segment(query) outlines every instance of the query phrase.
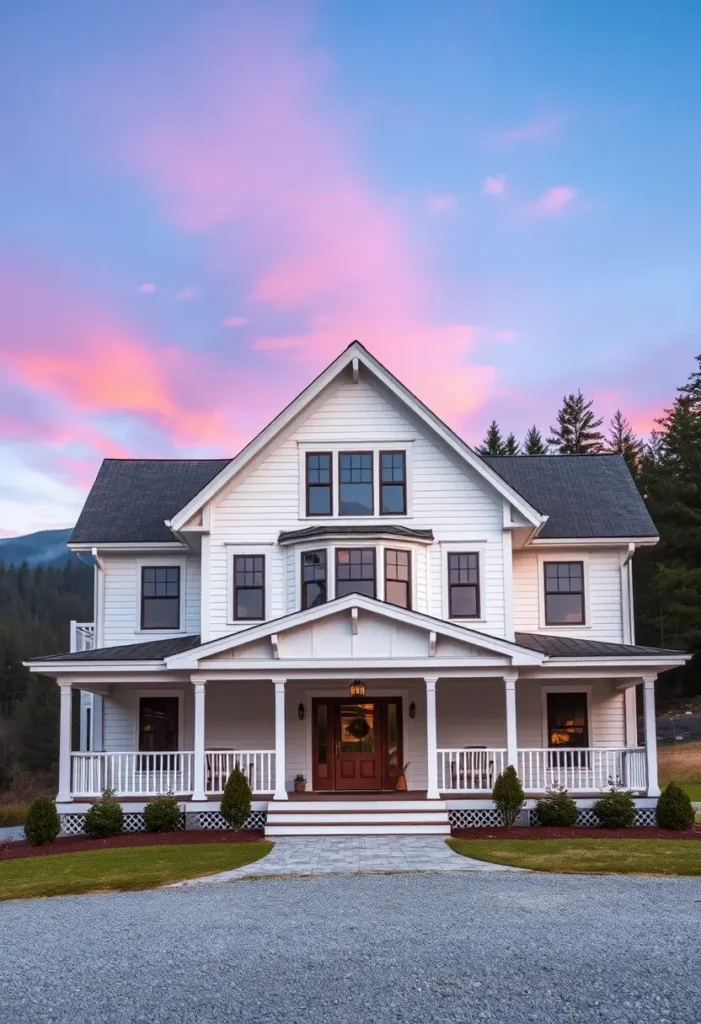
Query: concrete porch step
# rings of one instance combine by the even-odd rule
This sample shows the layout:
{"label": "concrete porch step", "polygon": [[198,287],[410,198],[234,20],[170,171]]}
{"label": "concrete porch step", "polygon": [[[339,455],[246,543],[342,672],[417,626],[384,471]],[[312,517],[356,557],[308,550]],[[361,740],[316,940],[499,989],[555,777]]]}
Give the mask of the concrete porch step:
{"label": "concrete porch step", "polygon": [[365,835],[450,835],[450,824],[432,823],[426,824],[418,822],[410,823],[403,823],[375,824],[346,822],[346,823],[334,825],[326,824],[293,825],[266,825],[265,833],[267,837],[284,836]]}
{"label": "concrete porch step", "polygon": [[323,812],[315,813],[306,811],[300,812],[285,812],[277,811],[273,814],[268,813],[268,822],[275,825],[290,824],[332,824],[336,825],[358,820],[371,824],[411,823],[418,821],[425,823],[444,823],[446,819],[446,811],[428,811],[424,813],[415,811],[388,813],[384,811],[368,812],[363,809],[350,812]]}
{"label": "concrete porch step", "polygon": [[268,805],[268,814],[287,813],[329,813],[334,812],[352,813],[381,812],[388,813],[414,811],[444,811],[448,808],[445,800],[354,800],[331,800],[279,801],[271,800]]}
{"label": "concrete porch step", "polygon": [[271,801],[268,806],[265,832],[267,836],[337,835],[448,835],[450,831],[447,806],[444,800],[397,800],[347,799],[339,800]]}

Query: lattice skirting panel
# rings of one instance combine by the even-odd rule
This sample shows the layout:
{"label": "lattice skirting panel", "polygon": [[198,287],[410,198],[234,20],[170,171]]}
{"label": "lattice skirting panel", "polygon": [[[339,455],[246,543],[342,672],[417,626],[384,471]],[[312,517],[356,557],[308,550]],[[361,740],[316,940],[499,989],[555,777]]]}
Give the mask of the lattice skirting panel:
{"label": "lattice skirting panel", "polygon": [[[68,836],[82,835],[84,831],[83,825],[85,817],[85,813],[70,813],[60,815],[61,835]],[[123,833],[145,832],[146,829],[143,812],[124,812]],[[185,830],[185,815],[181,814],[177,829]]]}
{"label": "lattice skirting panel", "polygon": [[[200,812],[189,812],[187,816],[188,820],[187,827],[208,830],[227,830],[231,827],[223,816],[220,811],[204,811]],[[263,830],[266,822],[266,811],[253,810],[244,826],[245,830]]]}
{"label": "lattice skirting panel", "polygon": [[[656,826],[656,813],[655,808],[643,808],[637,807],[634,822],[635,826]],[[600,824],[592,808],[579,808],[578,813],[577,825],[595,827]],[[535,826],[540,824],[537,808],[529,812],[529,824]]]}
{"label": "lattice skirting panel", "polygon": [[[178,830],[191,829],[210,829],[223,830],[231,828],[219,811],[207,811],[182,814],[178,826]],[[66,836],[74,836],[83,834],[84,813],[69,813],[60,815],[61,835]],[[124,812],[124,833],[142,832],[146,830],[143,812]],[[252,811],[244,827],[247,830],[263,830],[265,825],[266,811]]]}
{"label": "lattice skirting panel", "polygon": [[479,827],[492,827],[502,825],[500,813],[495,809],[485,808],[477,808],[475,809],[449,809],[448,814],[451,828],[456,829]]}

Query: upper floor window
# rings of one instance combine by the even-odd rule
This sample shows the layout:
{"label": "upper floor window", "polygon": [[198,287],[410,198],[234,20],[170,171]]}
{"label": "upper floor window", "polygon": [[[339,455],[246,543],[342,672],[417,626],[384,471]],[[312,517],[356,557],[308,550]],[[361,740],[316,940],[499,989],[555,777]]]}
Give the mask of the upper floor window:
{"label": "upper floor window", "polygon": [[411,593],[410,552],[402,550],[385,549],[385,601],[408,609],[411,607]]}
{"label": "upper floor window", "polygon": [[235,620],[260,620],[265,618],[265,555],[234,555],[234,561],[233,616]]}
{"label": "upper floor window", "polygon": [[480,618],[480,610],[479,554],[470,552],[450,552],[448,556],[448,592],[449,618]]}
{"label": "upper floor window", "polygon": [[546,625],[583,625],[585,621],[584,598],[584,583],[583,562],[544,562],[544,589],[545,621]]}
{"label": "upper floor window", "polygon": [[405,515],[407,510],[406,493],[406,456],[404,451],[395,451],[391,452],[380,452],[380,515]]}
{"label": "upper floor window", "polygon": [[339,463],[339,490],[338,515],[359,516],[373,515],[373,454],[370,450],[366,452],[340,452],[338,457]]}
{"label": "upper floor window", "polygon": [[317,453],[307,452],[306,457],[306,516],[330,516],[332,512],[332,453],[324,452]]}
{"label": "upper floor window", "polygon": [[141,630],[180,630],[180,567],[143,567],[141,581]]}
{"label": "upper floor window", "polygon": [[312,608],[327,602],[327,553],[325,549],[303,552],[301,556],[302,572],[302,590],[301,601],[302,609]]}
{"label": "upper floor window", "polygon": [[360,593],[374,598],[376,594],[376,571],[375,548],[336,549],[336,597],[341,597],[353,593]]}

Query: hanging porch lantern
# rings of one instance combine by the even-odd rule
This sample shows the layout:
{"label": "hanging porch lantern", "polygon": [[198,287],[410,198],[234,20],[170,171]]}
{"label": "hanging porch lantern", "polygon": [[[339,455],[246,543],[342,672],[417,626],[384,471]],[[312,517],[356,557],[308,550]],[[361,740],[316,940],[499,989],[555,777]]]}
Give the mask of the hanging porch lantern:
{"label": "hanging porch lantern", "polygon": [[366,686],[364,682],[360,680],[353,680],[349,687],[349,693],[351,697],[364,697],[366,693]]}

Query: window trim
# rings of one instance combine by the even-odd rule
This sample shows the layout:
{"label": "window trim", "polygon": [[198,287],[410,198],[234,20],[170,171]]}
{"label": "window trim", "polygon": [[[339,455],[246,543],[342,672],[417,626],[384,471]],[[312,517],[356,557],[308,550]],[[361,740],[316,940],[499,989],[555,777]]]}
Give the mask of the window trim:
{"label": "window trim", "polygon": [[[140,567],[140,596],[139,619],[139,631],[151,633],[156,632],[180,632],[182,628],[182,568],[178,565],[153,565],[145,564]],[[178,570],[178,596],[170,598],[156,595],[147,598],[144,593],[144,573],[148,570]],[[169,600],[177,603],[178,615],[178,624],[174,627],[163,626],[149,627],[144,625],[144,601],[148,600]]]}
{"label": "window trim", "polygon": [[[143,634],[150,637],[162,635],[167,636],[181,635],[187,632],[187,616],[188,560],[187,556],[156,556],[136,558],[136,595],[134,631],[136,635]],[[179,629],[142,628],[142,592],[143,568],[176,568],[180,569]]]}
{"label": "window trim", "polygon": [[[305,517],[313,519],[334,517],[334,453],[330,450],[306,450],[304,453],[303,463],[304,469],[304,503]],[[310,484],[308,478],[308,464],[310,456],[328,456],[330,477],[329,484]],[[329,503],[330,509],[328,513],[315,513],[310,511],[309,497],[310,487],[320,488],[325,487],[329,487]]]}
{"label": "window trim", "polygon": [[[475,550],[455,549],[445,553],[445,565],[448,601],[448,618],[452,620],[473,621],[482,621],[482,584],[481,553]],[[450,558],[454,555],[474,555],[477,559],[477,584],[467,584],[467,586],[476,586],[476,596],[477,614],[469,616],[453,614],[452,590],[453,586],[462,586],[466,584],[450,584]]]}
{"label": "window trim", "polygon": [[[406,493],[405,497],[406,511],[403,516],[396,515],[397,519],[413,519],[413,448],[416,437],[395,437],[376,442],[349,441],[345,443],[331,442],[297,442],[298,476],[298,518],[312,523],[331,518],[336,522],[365,523],[371,518],[380,516],[379,505],[379,488],[376,483],[379,478],[379,452],[403,452],[405,456],[406,478]],[[338,479],[334,477],[334,485],[332,491],[332,516],[307,515],[306,476],[306,454],[311,453],[331,453],[333,458],[333,473],[337,474],[337,453],[349,451],[356,453],[371,453],[373,460],[373,517],[367,516],[340,515],[338,505]],[[391,519],[391,516],[383,516],[382,519]]]}
{"label": "window trim", "polygon": [[[411,611],[413,607],[413,592],[412,549],[393,547],[382,547],[383,554],[382,558],[383,562],[383,599],[385,603],[390,604],[394,607],[404,608]],[[408,602],[406,606],[398,605],[388,601],[387,596],[387,556],[388,552],[397,552],[408,555],[408,578],[406,582],[407,586],[407,594]]]}
{"label": "window trim", "polygon": [[[580,629],[588,626],[587,578],[586,565],[584,558],[554,558],[546,556],[539,559],[542,618],[543,627],[559,629]],[[548,595],[546,583],[546,566],[553,564],[566,564],[570,565],[577,564],[581,566],[582,588],[581,592],[582,600],[582,618],[580,622],[551,622],[548,618],[548,604],[547,599]]]}
{"label": "window trim", "polygon": [[312,607],[319,607],[319,605],[305,605],[305,599],[304,560],[305,556],[310,554],[323,552],[325,560],[326,592],[326,599],[324,604],[328,604],[330,600],[329,559],[329,548],[323,546],[321,547],[310,548],[299,550],[299,557],[300,590],[299,599],[299,611],[305,611]]}
{"label": "window trim", "polygon": [[374,575],[373,580],[374,588],[374,592],[371,596],[377,599],[378,595],[377,551],[377,545],[370,546],[366,545],[357,545],[355,546],[338,546],[334,548],[334,597],[338,596],[338,555],[340,551],[346,551],[369,550],[373,552]]}
{"label": "window trim", "polygon": [[177,697],[179,702],[178,709],[178,751],[186,751],[185,740],[185,722],[184,724],[186,702],[184,698],[186,694],[182,688],[160,688],[145,687],[136,689],[133,695],[133,744],[132,749],[138,752],[140,712],[140,702],[141,698],[164,697]]}
{"label": "window trim", "polygon": [[[336,454],[337,485],[336,490],[337,494],[336,505],[338,516],[347,519],[360,519],[365,520],[377,516],[375,479],[377,470],[378,460],[376,449],[339,449]],[[341,512],[341,456],[370,455],[371,467],[371,478],[370,482],[371,494],[371,512],[366,514],[347,513]]]}
{"label": "window trim", "polygon": [[586,693],[587,701],[587,729],[590,749],[597,747],[593,729],[593,687],[591,683],[576,682],[571,684],[554,684],[541,686],[541,706],[542,748],[548,750],[557,748],[549,748],[549,742],[547,695],[551,693]]}
{"label": "window trim", "polygon": [[[233,622],[238,623],[264,622],[267,618],[267,579],[268,565],[265,553],[249,551],[245,552],[234,552],[231,556],[232,602],[230,610]],[[235,562],[237,558],[261,558],[263,562],[263,580],[262,587],[249,587],[237,588]],[[238,589],[262,590],[262,616],[237,616],[236,611],[236,594]]]}
{"label": "window trim", "polygon": [[[408,468],[407,450],[403,449],[379,449],[377,463],[378,467],[378,500],[377,515],[387,517],[403,517],[407,516],[408,502],[407,484]],[[403,510],[400,512],[383,512],[382,508],[383,500],[383,486],[397,486],[396,482],[391,482],[383,483],[382,478],[382,455],[399,455],[403,456],[404,464],[404,478],[402,483],[403,499]]]}

